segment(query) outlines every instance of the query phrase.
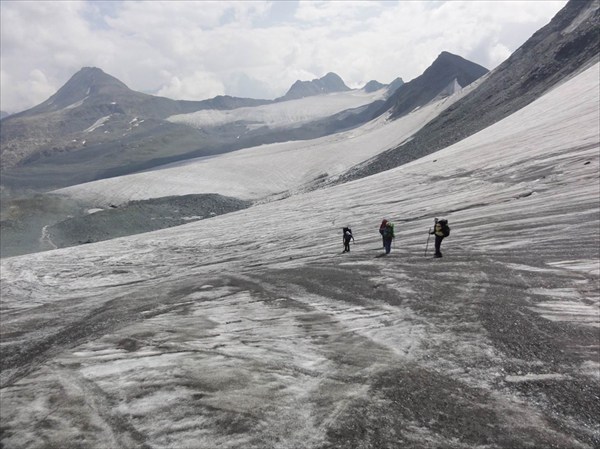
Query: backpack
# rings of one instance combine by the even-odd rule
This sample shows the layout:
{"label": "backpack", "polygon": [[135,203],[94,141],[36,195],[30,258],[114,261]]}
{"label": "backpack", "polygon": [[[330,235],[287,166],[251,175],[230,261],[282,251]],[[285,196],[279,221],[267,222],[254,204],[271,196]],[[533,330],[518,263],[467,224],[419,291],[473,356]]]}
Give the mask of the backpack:
{"label": "backpack", "polygon": [[348,227],[344,227],[343,230],[343,235],[345,240],[349,240],[353,237],[351,229]]}
{"label": "backpack", "polygon": [[394,225],[394,224],[388,221],[383,232],[383,236],[386,237],[395,238]]}
{"label": "backpack", "polygon": [[444,237],[448,237],[450,234],[450,228],[446,219],[440,219],[439,221],[438,219],[438,224],[440,224],[442,232],[444,236]]}

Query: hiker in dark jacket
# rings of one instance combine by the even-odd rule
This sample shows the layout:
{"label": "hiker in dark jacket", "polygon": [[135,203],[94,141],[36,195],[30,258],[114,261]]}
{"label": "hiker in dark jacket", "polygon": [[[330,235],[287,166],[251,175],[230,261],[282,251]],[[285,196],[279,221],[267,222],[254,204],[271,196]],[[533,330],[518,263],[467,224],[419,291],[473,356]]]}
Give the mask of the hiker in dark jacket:
{"label": "hiker in dark jacket", "polygon": [[441,243],[445,236],[443,230],[442,225],[436,217],[435,220],[434,229],[429,233],[435,235],[435,251],[434,258],[442,258],[441,247]]}
{"label": "hiker in dark jacket", "polygon": [[344,251],[342,252],[350,252],[350,240],[354,241],[353,235],[351,230],[349,226],[344,228],[343,229],[343,237]]}
{"label": "hiker in dark jacket", "polygon": [[395,237],[394,230],[394,226],[392,222],[386,221],[386,223],[383,229],[382,235],[383,239],[383,243],[385,250],[385,254],[389,254],[391,250],[392,241]]}

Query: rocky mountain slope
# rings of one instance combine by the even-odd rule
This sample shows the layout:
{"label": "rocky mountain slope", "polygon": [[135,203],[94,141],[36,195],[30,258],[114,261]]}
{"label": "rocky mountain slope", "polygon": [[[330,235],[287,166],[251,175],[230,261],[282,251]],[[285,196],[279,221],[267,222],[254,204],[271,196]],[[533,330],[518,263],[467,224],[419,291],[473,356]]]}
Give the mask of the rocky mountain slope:
{"label": "rocky mountain slope", "polygon": [[390,97],[383,106],[383,110],[391,110],[391,119],[400,117],[411,111],[428,103],[441,93],[449,90],[449,86],[465,87],[486,74],[488,70],[481,66],[449,52],[442,52],[425,72],[418,77],[405,84]]}
{"label": "rocky mountain slope", "polygon": [[[419,158],[466,138],[519,110],[574,74],[598,60],[600,45],[600,3],[596,0],[572,0],[544,27],[539,30],[505,61],[484,79],[476,90],[455,104],[417,133],[409,142],[382,154],[351,170],[339,182],[359,178],[390,169]],[[396,106],[396,115],[405,109]],[[403,94],[401,89],[397,95]]]}
{"label": "rocky mountain slope", "polygon": [[[35,177],[41,177],[38,181],[40,186],[62,184],[100,177],[111,168],[126,169],[127,165],[143,164],[150,159],[180,154],[193,150],[204,135],[196,130],[166,122],[164,119],[170,115],[204,109],[226,109],[264,104],[264,100],[240,99],[229,97],[221,97],[199,102],[177,101],[133,91],[120,81],[97,68],[80,69],[56,94],[40,105],[2,120],[0,128],[3,185],[29,185],[36,188]],[[168,143],[168,151],[161,147]]]}

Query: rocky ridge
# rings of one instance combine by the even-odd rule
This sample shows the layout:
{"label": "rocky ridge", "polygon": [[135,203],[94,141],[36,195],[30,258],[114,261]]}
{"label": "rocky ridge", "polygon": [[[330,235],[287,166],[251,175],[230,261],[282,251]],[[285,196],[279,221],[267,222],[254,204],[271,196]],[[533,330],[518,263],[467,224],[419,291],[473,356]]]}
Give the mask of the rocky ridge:
{"label": "rocky ridge", "polygon": [[[600,44],[600,3],[595,0],[571,0],[547,25],[539,30],[505,61],[484,79],[474,91],[453,105],[415,134],[412,140],[396,148],[391,149],[351,170],[339,179],[339,183],[360,178],[393,168],[432,153],[455,143],[501,120],[537,99],[557,84],[598,60]],[[396,106],[394,116],[401,114],[407,108]]]}

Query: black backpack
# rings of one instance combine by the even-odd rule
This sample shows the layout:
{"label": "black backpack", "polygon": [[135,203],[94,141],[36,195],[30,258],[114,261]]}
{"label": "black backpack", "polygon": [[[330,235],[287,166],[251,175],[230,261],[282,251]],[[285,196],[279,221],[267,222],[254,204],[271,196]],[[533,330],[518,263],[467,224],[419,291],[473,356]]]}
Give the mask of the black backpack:
{"label": "black backpack", "polygon": [[438,224],[440,224],[442,232],[444,236],[444,237],[448,237],[450,234],[450,228],[446,219],[440,219],[439,221],[438,219]]}

